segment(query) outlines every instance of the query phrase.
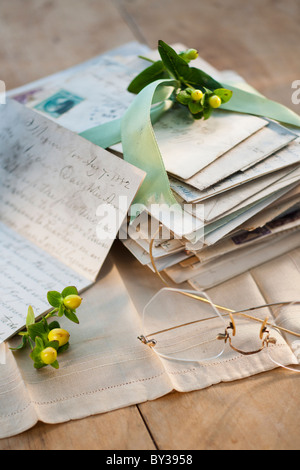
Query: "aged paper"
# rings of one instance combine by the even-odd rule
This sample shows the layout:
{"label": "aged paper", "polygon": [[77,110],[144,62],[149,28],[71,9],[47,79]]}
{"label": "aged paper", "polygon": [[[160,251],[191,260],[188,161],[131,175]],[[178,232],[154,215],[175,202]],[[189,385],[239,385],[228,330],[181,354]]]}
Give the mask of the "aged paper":
{"label": "aged paper", "polygon": [[221,256],[208,261],[184,268],[179,265],[175,265],[166,269],[166,273],[172,281],[179,284],[188,281],[195,290],[207,289],[217,285],[242,273],[246,272],[250,269],[282,255],[300,246],[299,235],[297,232],[285,233],[281,234],[268,241],[258,243],[251,247],[245,247],[239,250],[233,257],[231,253],[227,253]]}
{"label": "aged paper", "polygon": [[[1,161],[0,176],[2,182],[0,192],[1,221],[88,279],[94,280],[127,213],[129,207],[144,177],[143,172],[120,159],[32,111],[13,101],[9,101],[7,105],[0,108],[0,139],[2,143],[0,154]],[[111,210],[114,217],[103,212]]]}
{"label": "aged paper", "polygon": [[236,229],[241,226],[244,222],[261,211],[286,194],[290,189],[291,189],[290,187],[279,190],[275,193],[268,196],[257,202],[255,202],[245,208],[240,209],[234,213],[227,216],[225,214],[224,220],[229,219],[228,224],[227,222],[218,224],[219,220],[208,225],[208,230],[205,234],[205,242],[207,245],[211,245],[215,243],[221,239],[226,236],[232,231]]}
{"label": "aged paper", "polygon": [[154,126],[154,130],[167,172],[186,180],[204,168],[233,147],[267,125],[268,124],[266,120],[253,116],[215,110],[210,119],[197,121],[188,112],[185,108],[175,108],[170,111],[165,113]]}
{"label": "aged paper", "polygon": [[185,181],[189,185],[197,187],[200,190],[204,190],[238,171],[243,171],[266,158],[291,142],[296,139],[297,136],[284,127],[271,121],[267,126],[263,128],[224,154],[218,159],[191,178]]}
{"label": "aged paper", "polygon": [[186,206],[186,210],[197,217],[198,207],[204,207],[204,218],[205,222],[210,222],[219,217],[221,217],[230,211],[234,211],[242,203],[248,206],[248,202],[253,195],[259,197],[259,193],[269,187],[271,192],[274,184],[285,177],[293,171],[291,170],[296,169],[292,167],[288,170],[284,169],[261,178],[249,182],[243,185],[234,188],[225,192],[199,202],[200,203],[188,204]]}
{"label": "aged paper", "polygon": [[224,196],[220,195],[203,202],[205,209],[206,221],[211,221],[247,206],[291,184],[295,183],[299,180],[300,174],[299,166],[296,168],[292,167],[288,173],[285,169],[271,174],[242,186],[240,189],[239,187],[227,192]]}
{"label": "aged paper", "polygon": [[292,187],[283,188],[268,196],[247,206],[226,215],[208,224],[204,225],[204,235],[202,226],[201,238],[197,232],[197,231],[189,235],[186,235],[186,239],[189,240],[189,249],[194,250],[200,249],[198,240],[205,241],[205,245],[212,245],[243,225],[246,221],[253,217],[265,209],[273,203],[277,201],[286,194],[293,189],[297,185],[292,185]]}
{"label": "aged paper", "polygon": [[300,227],[300,210],[296,210],[288,214],[268,223],[264,226],[251,231],[240,231],[225,238],[213,245],[206,247],[199,251],[195,252],[196,257],[202,262],[209,260],[230,252],[235,252],[245,247],[249,247],[254,244],[271,239],[279,233],[294,231]]}
{"label": "aged paper", "polygon": [[199,202],[232,189],[238,186],[242,189],[242,185],[243,185],[251,181],[257,180],[269,174],[286,168],[288,172],[288,167],[295,165],[300,162],[300,139],[298,138],[282,149],[262,161],[243,171],[239,171],[202,191],[173,177],[170,177],[170,183],[173,190],[178,194],[187,202]]}
{"label": "aged paper", "polygon": [[298,183],[300,178],[300,165],[294,169],[290,173],[276,181],[272,184],[267,186],[262,190],[253,195],[245,201],[244,201],[237,205],[232,209],[223,214],[228,215],[237,210],[241,210],[249,205],[257,202],[285,188],[290,188]]}
{"label": "aged paper", "polygon": [[240,230],[253,230],[257,228],[263,226],[270,221],[289,211],[298,209],[300,206],[300,188],[299,184],[286,194],[279,200],[269,206],[260,213],[253,217],[247,220],[244,224],[239,227]]}
{"label": "aged paper", "polygon": [[[135,96],[127,91],[127,88],[131,78],[135,77],[138,64],[138,59],[134,58],[130,58],[119,63],[112,58],[106,57],[99,64],[95,65],[80,73],[70,77],[59,87],[48,89],[40,93],[38,98],[30,103],[30,107],[51,119],[55,119],[59,124],[77,133],[80,133],[90,128],[118,118],[122,117],[133,100]],[[64,105],[60,107],[60,103],[64,103]]]}
{"label": "aged paper", "polygon": [[138,58],[138,54],[145,55],[149,49],[144,45],[133,42],[101,55],[84,63],[14,90],[10,91],[8,95],[66,128],[78,133],[122,116],[135,96],[127,91],[127,87],[134,76],[148,66],[148,62]]}
{"label": "aged paper", "polygon": [[[1,260],[1,270],[7,282],[12,279],[16,288],[12,291],[5,282],[1,282],[0,308],[0,318],[5,321],[5,315],[11,313],[9,306],[16,300],[16,289],[20,296],[18,310],[26,319],[26,312],[19,310],[28,304],[29,294],[34,298],[34,293],[39,289],[18,289],[18,286],[28,286],[30,274],[26,280],[26,271],[30,269],[30,256],[35,264],[31,272],[34,277],[41,280],[41,288],[46,287],[43,282],[48,264],[43,262],[42,251],[48,261],[53,257],[53,265],[57,268],[54,275],[52,289],[56,289],[58,283],[61,287],[67,279],[73,286],[80,278],[85,287],[95,280],[144,177],[144,173],[138,169],[33,111],[14,101],[9,99],[6,105],[0,107],[0,203],[1,225],[24,239],[23,244],[14,247],[12,236],[9,244],[2,229]],[[31,249],[31,255],[20,262],[14,256],[22,256],[23,247],[26,253]],[[12,327],[20,327],[19,317],[10,319]],[[58,274],[63,265],[66,274],[60,278]],[[37,248],[38,254],[34,252],[33,246]],[[10,291],[12,298],[6,299]],[[5,339],[4,331],[0,339]],[[41,269],[41,275],[36,274]]]}
{"label": "aged paper", "polygon": [[56,290],[61,292],[67,285],[75,285],[79,291],[81,291],[91,285],[91,281],[81,276],[58,260],[36,246],[0,222],[0,309],[0,344],[23,327],[26,318],[28,305],[32,306],[37,317],[46,311],[50,307],[47,303],[46,294],[49,290]]}

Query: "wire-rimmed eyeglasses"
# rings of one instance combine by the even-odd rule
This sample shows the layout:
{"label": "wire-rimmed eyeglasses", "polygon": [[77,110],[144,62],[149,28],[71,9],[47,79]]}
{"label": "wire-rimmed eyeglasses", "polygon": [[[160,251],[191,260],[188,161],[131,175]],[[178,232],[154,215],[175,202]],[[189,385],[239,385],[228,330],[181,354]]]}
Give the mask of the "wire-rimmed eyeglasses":
{"label": "wire-rimmed eyeglasses", "polygon": [[[139,340],[150,348],[162,358],[177,361],[207,363],[228,355],[228,346],[232,353],[248,356],[252,356],[263,352],[273,364],[298,371],[293,367],[286,366],[299,363],[290,349],[295,342],[290,338],[300,338],[300,301],[270,303],[237,311],[214,304],[205,292],[201,292],[170,288],[163,288],[155,295],[146,306],[143,313],[143,333],[139,336]],[[296,341],[298,350],[300,342]]]}

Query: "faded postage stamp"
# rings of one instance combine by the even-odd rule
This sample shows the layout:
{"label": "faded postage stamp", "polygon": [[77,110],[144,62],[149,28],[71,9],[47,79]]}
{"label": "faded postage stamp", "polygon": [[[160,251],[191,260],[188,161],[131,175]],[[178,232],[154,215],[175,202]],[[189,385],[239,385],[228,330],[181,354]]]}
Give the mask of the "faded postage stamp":
{"label": "faded postage stamp", "polygon": [[73,108],[85,99],[68,91],[61,88],[58,92],[44,100],[33,108],[35,109],[49,115],[54,118],[58,118]]}

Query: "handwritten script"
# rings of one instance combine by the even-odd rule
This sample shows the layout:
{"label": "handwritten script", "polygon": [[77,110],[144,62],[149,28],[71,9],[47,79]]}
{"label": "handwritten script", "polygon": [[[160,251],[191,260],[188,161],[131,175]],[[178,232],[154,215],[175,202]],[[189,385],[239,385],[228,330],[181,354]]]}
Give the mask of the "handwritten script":
{"label": "handwritten script", "polygon": [[[4,243],[4,227],[10,230],[39,251],[40,258],[42,253],[55,260],[60,269],[63,265],[71,282],[70,269],[74,274],[74,280],[85,279],[86,286],[95,280],[141,183],[144,177],[144,173],[131,165],[35,112],[12,100],[8,100],[7,104],[0,107],[0,198],[1,232],[1,271],[5,278],[15,280],[15,287],[13,291],[5,283],[0,285],[0,318],[12,312],[8,306],[10,299],[3,305],[3,289],[7,298],[10,294],[16,298],[16,289],[20,293],[20,305],[24,309],[22,289],[18,289],[18,283],[23,284],[30,269],[30,257],[12,262],[12,256],[17,253],[13,244]],[[101,208],[110,208],[110,217],[99,217]],[[45,269],[44,263],[35,265],[40,267],[41,274]],[[12,317],[11,329],[16,326]],[[51,289],[57,290],[54,281]],[[42,290],[44,285],[40,276]],[[37,292],[36,287],[30,293]],[[0,341],[4,339],[0,334]]]}

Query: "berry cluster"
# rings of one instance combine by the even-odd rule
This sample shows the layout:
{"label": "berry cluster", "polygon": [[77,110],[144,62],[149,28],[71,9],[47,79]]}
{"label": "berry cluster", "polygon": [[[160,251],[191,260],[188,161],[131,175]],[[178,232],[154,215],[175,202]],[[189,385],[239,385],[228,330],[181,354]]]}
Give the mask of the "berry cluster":
{"label": "berry cluster", "polygon": [[177,92],[176,99],[180,104],[188,106],[189,110],[193,115],[194,119],[200,119],[202,118],[207,119],[211,114],[213,109],[219,108],[222,103],[222,98],[218,94],[218,89],[214,92],[207,90],[203,91],[199,89],[195,89],[191,87],[188,87],[183,90]]}
{"label": "berry cluster", "polygon": [[16,348],[10,348],[15,351],[25,348],[28,344],[31,348],[30,356],[34,363],[35,369],[40,369],[49,365],[58,370],[59,366],[57,359],[58,355],[67,350],[69,346],[69,341],[70,335],[68,331],[60,327],[60,325],[56,320],[48,324],[48,319],[55,316],[61,317],[64,316],[78,325],[79,321],[76,315],[76,309],[81,305],[82,299],[79,295],[75,287],[70,286],[64,289],[62,293],[54,291],[48,292],[47,297],[49,303],[54,309],[38,322],[34,321],[36,316],[31,306],[29,307],[26,322],[26,331],[18,334],[23,337],[21,344]]}

